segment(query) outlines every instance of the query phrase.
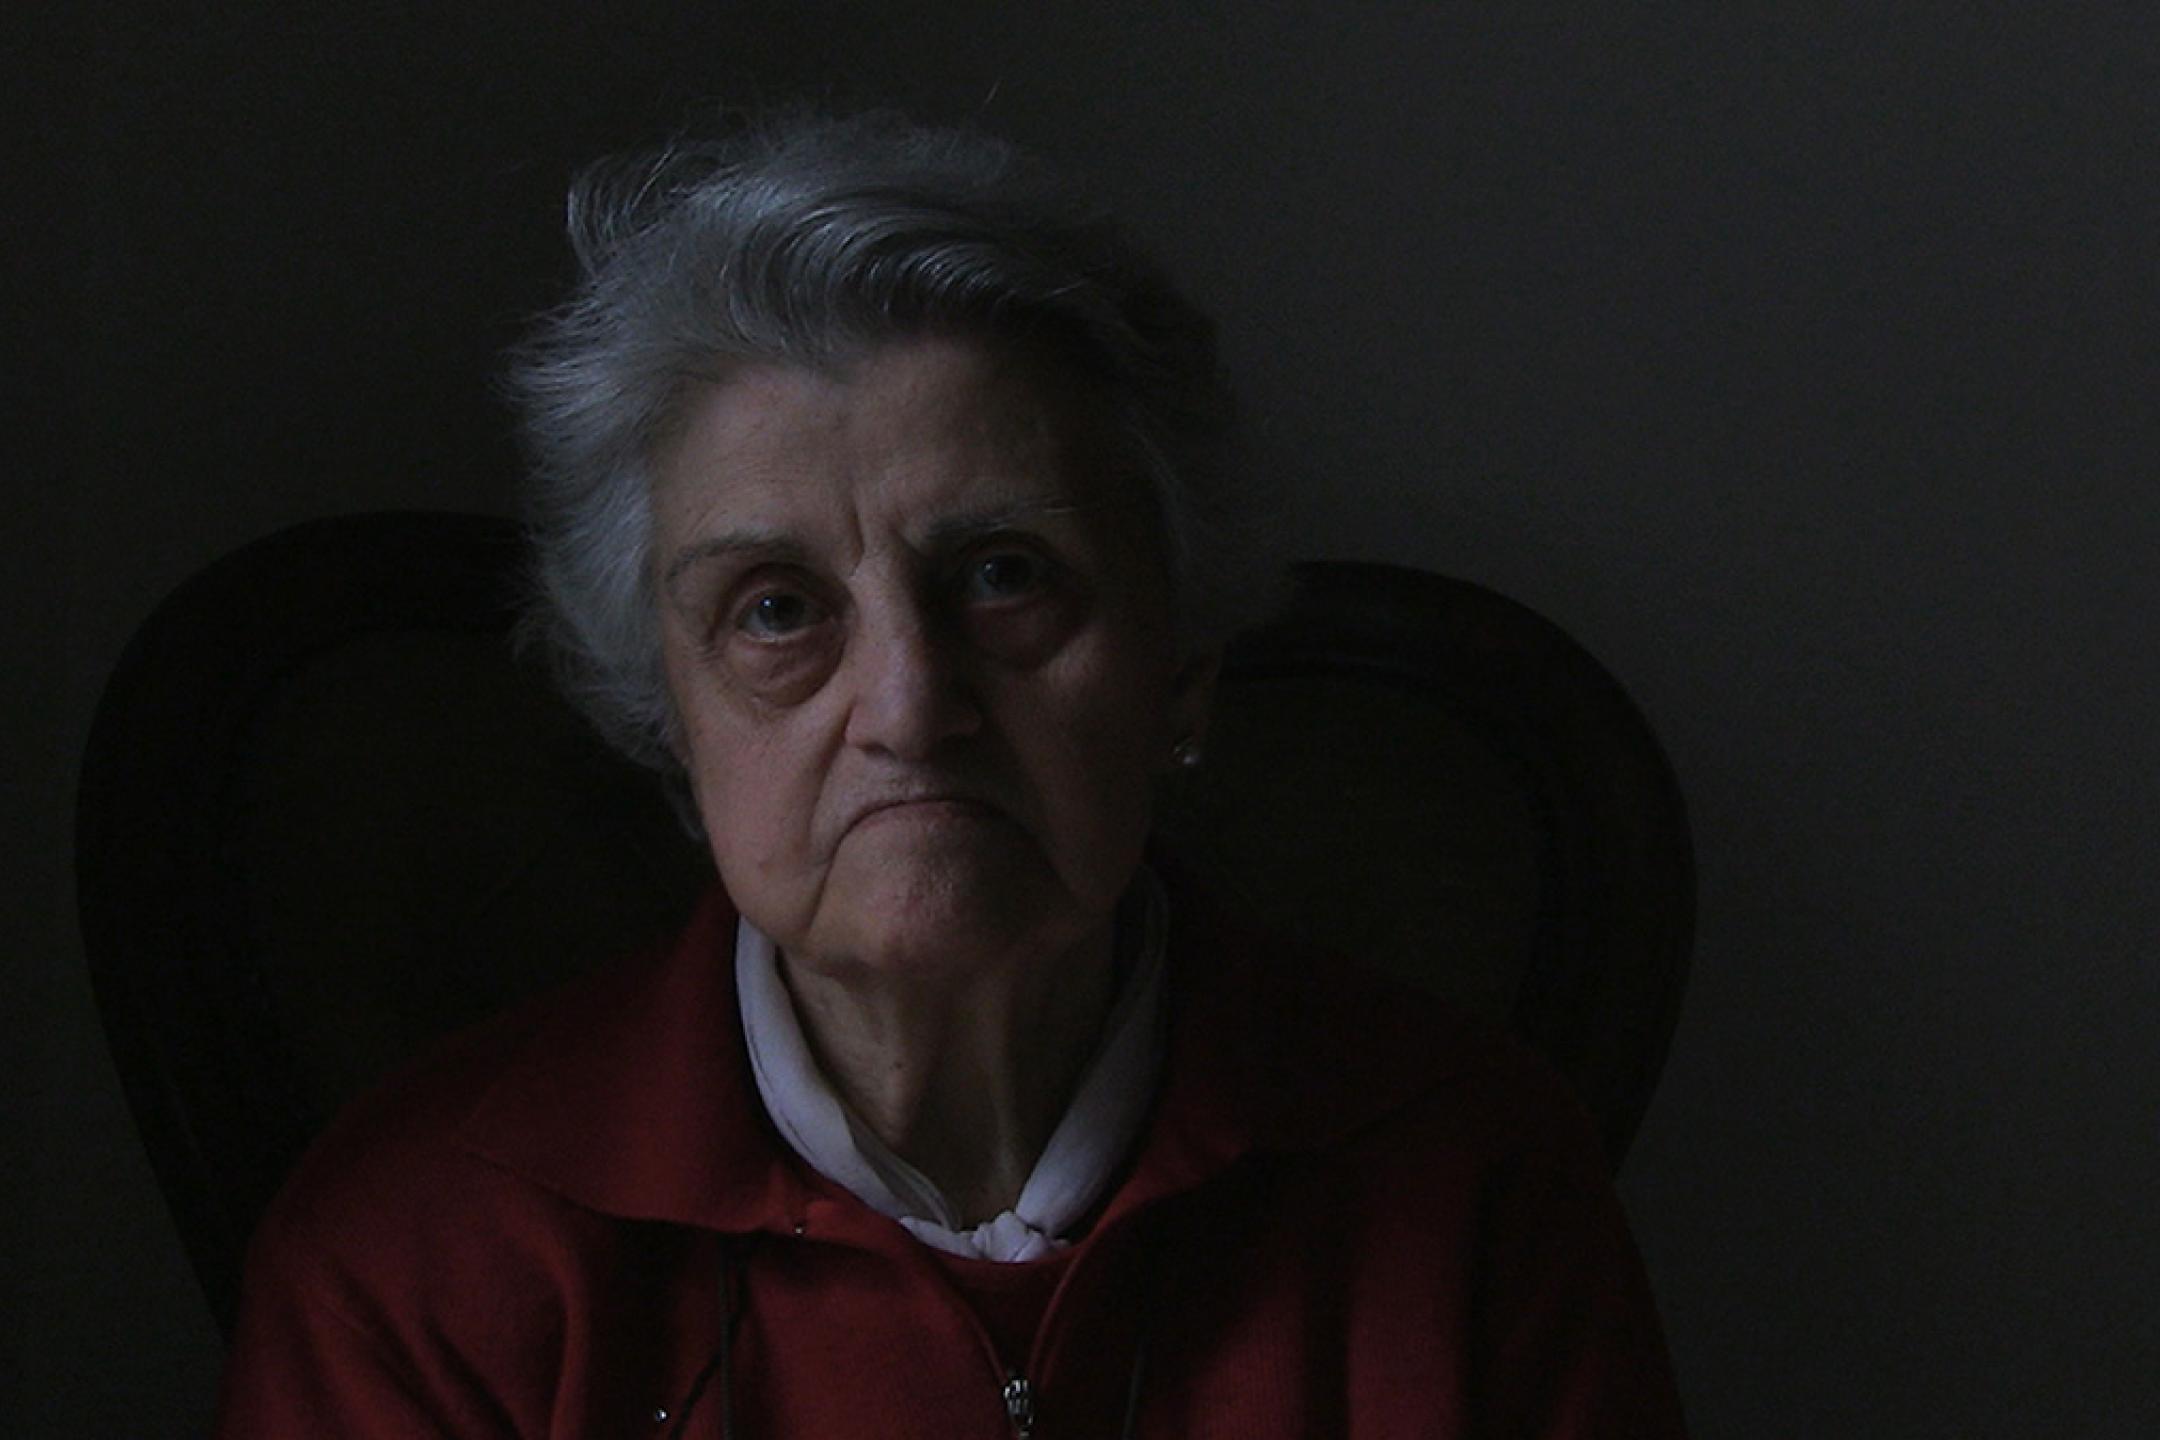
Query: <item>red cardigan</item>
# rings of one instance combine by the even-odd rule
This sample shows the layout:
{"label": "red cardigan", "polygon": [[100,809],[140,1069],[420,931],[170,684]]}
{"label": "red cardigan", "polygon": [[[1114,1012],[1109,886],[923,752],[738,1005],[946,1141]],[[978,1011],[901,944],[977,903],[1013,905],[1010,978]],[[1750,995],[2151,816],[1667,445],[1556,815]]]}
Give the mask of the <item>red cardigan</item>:
{"label": "red cardigan", "polygon": [[806,1173],[766,1121],[746,1066],[731,975],[735,914],[716,894],[673,946],[479,1028],[345,1115],[310,1153],[257,1232],[223,1395],[220,1437],[625,1437],[720,1436],[724,1408],[734,1436],[1074,1440],[1130,1433],[1152,1437],[1664,1437],[1681,1435],[1679,1411],[1649,1294],[1588,1122],[1557,1079],[1508,1039],[1399,987],[1266,955],[1180,904],[1172,926],[1171,1042],[1164,1089],[1130,1172],[1075,1248],[1032,1344],[1020,1406],[986,1333],[936,1260],[898,1226]]}

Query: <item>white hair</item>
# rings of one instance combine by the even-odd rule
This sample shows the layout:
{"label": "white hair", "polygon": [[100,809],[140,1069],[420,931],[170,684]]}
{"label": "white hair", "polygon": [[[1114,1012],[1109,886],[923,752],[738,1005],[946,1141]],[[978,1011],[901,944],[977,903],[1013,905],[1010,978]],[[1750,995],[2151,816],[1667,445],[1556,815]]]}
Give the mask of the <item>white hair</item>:
{"label": "white hair", "polygon": [[1045,345],[1065,371],[1103,396],[1151,485],[1181,627],[1190,645],[1215,646],[1269,603],[1275,582],[1245,488],[1226,460],[1231,406],[1216,363],[1212,325],[1115,229],[1009,144],[974,132],[923,128],[886,113],[839,118],[794,114],[747,126],[724,140],[676,143],[649,157],[603,162],[578,179],[569,196],[569,232],[582,275],[574,293],[513,352],[509,387],[523,418],[534,572],[527,632],[546,644],[563,690],[617,749],[667,774],[676,771],[651,556],[651,458],[676,428],[685,391],[748,362],[832,368],[880,344],[937,331]]}

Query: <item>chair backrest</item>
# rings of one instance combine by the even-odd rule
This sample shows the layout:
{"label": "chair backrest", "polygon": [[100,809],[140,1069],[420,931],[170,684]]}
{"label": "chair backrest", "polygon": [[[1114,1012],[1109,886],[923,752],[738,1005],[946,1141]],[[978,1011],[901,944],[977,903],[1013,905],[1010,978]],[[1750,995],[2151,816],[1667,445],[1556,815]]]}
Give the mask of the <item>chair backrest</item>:
{"label": "chair backrest", "polygon": [[[109,1038],[146,1148],[215,1313],[230,1324],[247,1233],[299,1152],[341,1103],[443,1033],[671,929],[711,873],[651,778],[609,753],[511,644],[521,541],[508,521],[442,513],[396,513],[310,522],[245,547],[183,585],[143,624],[110,680],[90,736],[79,799],[78,874],[85,946]],[[1693,885],[1686,819],[1665,757],[1618,685],[1550,623],[1486,590],[1392,567],[1324,563],[1301,566],[1297,598],[1279,620],[1239,640],[1227,658],[1209,756],[1166,818],[1184,857],[1247,912],[1288,933],[1359,952],[1513,1025],[1574,1082],[1618,1163],[1649,1100],[1675,1022],[1691,944]]]}

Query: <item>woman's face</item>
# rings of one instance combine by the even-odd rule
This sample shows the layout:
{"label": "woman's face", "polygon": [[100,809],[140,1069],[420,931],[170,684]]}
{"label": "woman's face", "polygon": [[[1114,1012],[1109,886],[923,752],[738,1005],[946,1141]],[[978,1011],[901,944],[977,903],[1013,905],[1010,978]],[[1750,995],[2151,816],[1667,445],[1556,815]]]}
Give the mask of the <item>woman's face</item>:
{"label": "woman's face", "polygon": [[690,397],[681,436],[658,458],[655,555],[665,660],[683,754],[720,873],[740,909],[799,963],[933,981],[971,968],[1050,957],[1101,933],[1142,852],[1153,786],[1178,739],[1201,729],[1213,671],[1182,653],[1146,492],[1090,410],[1043,366],[969,340],[928,339],[891,345],[833,375],[780,366],[749,368]]}

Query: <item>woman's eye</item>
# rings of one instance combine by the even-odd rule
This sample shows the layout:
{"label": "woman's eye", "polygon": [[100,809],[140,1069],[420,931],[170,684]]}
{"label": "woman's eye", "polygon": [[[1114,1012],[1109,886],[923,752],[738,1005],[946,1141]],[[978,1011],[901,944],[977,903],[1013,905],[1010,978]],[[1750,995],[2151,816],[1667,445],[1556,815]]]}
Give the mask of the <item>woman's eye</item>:
{"label": "woman's eye", "polygon": [[1022,552],[1000,552],[973,560],[965,571],[963,588],[968,599],[976,601],[998,601],[1027,594],[1040,587],[1044,577],[1044,566],[1037,558]]}
{"label": "woman's eye", "polygon": [[822,616],[822,607],[808,596],[797,591],[777,590],[758,595],[737,614],[736,628],[753,638],[766,640],[786,638],[816,623]]}

